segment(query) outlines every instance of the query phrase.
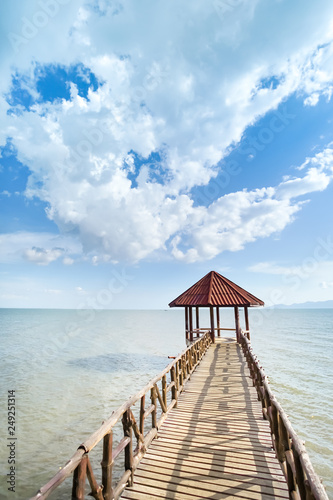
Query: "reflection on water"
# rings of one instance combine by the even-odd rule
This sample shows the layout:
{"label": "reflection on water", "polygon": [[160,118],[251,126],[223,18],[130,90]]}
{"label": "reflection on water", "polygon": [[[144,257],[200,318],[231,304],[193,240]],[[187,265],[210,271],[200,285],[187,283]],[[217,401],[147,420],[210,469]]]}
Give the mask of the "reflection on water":
{"label": "reflection on water", "polygon": [[136,372],[141,371],[141,367],[144,366],[159,369],[162,363],[165,364],[166,360],[165,356],[148,356],[144,354],[126,353],[119,353],[115,354],[106,354],[90,357],[77,359],[68,361],[68,365],[81,369],[93,371],[98,371],[106,373],[110,373],[119,372],[126,369],[126,373]]}

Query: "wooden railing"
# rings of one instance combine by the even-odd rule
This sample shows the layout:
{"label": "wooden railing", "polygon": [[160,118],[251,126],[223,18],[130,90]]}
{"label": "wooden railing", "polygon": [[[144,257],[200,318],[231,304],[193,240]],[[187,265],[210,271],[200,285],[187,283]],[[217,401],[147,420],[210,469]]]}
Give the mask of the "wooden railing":
{"label": "wooden railing", "polygon": [[[171,409],[177,406],[178,397],[191,374],[206,352],[211,342],[211,337],[209,333],[205,334],[177,357],[156,377],[152,380],[139,392],[113,413],[107,421],[79,447],[72,457],[65,465],[48,483],[43,486],[31,500],[44,500],[67,478],[73,474],[72,499],[77,500],[83,500],[85,495],[86,478],[88,480],[92,491],[88,494],[97,500],[114,500],[118,499],[125,487],[132,484],[134,472],[149,445],[156,436],[159,429]],[[89,452],[103,440],[101,485],[96,480],[91,463]],[[115,461],[124,451],[125,471],[115,485],[113,485],[113,469]],[[116,447],[113,450],[113,430],[121,418],[123,435]],[[134,415],[134,404],[140,402],[139,418],[137,422]],[[147,432],[147,419],[151,415],[151,423]],[[146,407],[146,395],[150,398],[150,405]]]}
{"label": "wooden railing", "polygon": [[[199,338],[200,336],[201,335],[207,332],[212,332],[212,329],[213,328],[193,328],[192,331],[194,335],[194,338]],[[219,337],[220,337],[220,332],[223,331],[227,331],[234,332],[237,330],[234,328],[228,328],[216,327],[213,329],[214,331],[214,335]],[[186,333],[190,333],[190,330],[187,330]],[[215,332],[217,332],[217,335],[216,334]]]}
{"label": "wooden railing", "polygon": [[304,445],[295,432],[285,412],[277,401],[270,388],[264,372],[252,350],[250,342],[246,337],[242,331],[240,337],[242,347],[251,375],[252,379],[262,405],[263,417],[269,421],[270,425],[273,446],[287,482],[289,491],[289,498],[295,500],[309,500],[313,499],[320,500],[328,500],[328,496],[319,478],[315,472],[309,458]]}

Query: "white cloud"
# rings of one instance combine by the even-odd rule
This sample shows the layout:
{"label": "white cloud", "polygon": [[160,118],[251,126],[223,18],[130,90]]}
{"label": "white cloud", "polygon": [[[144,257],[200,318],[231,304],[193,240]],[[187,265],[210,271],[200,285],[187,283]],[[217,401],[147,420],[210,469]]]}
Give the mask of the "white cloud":
{"label": "white cloud", "polygon": [[[233,193],[221,197],[208,207],[194,207],[190,194],[191,187],[206,185],[217,173],[217,164],[231,146],[240,140],[245,129],[296,92],[304,96],[306,104],[315,105],[322,94],[329,100],[333,81],[332,6],[326,1],[297,3],[287,7],[285,2],[274,2],[268,7],[264,0],[238,2],[234,7],[220,9],[228,3],[199,1],[181,4],[177,1],[140,3],[130,0],[116,2],[55,0],[56,12],[45,15],[45,26],[35,27],[42,7],[27,1],[18,10],[14,0],[3,14],[8,22],[8,32],[23,36],[28,33],[25,18],[30,24],[31,36],[22,41],[15,59],[17,70],[26,74],[26,89],[36,98],[35,64],[73,64],[79,62],[92,70],[102,84],[97,90],[90,89],[88,99],[82,98],[72,82],[70,99],[52,103],[41,103],[17,115],[7,115],[8,104],[1,105],[2,143],[10,136],[18,152],[18,159],[31,170],[26,196],[38,197],[49,204],[48,214],[61,231],[78,234],[85,254],[93,256],[94,262],[143,259],[155,252],[170,248],[175,258],[190,261],[212,258],[224,250],[238,251],[247,243],[283,230],[301,208],[297,197],[325,189],[332,178],[332,150],[328,147],[301,167],[307,168],[304,177],[285,179],[276,187]],[[73,264],[72,251],[65,245],[37,242],[7,250],[6,256],[16,253],[34,263],[47,264],[62,257],[65,265]],[[12,37],[7,38],[7,50],[2,61],[3,91],[8,93],[15,50]],[[133,186],[127,175],[129,171],[134,172],[133,158],[128,157],[131,150],[145,159],[158,150],[162,159],[142,167]],[[277,83],[264,85],[273,77]]]}
{"label": "white cloud", "polygon": [[320,172],[326,170],[333,173],[333,143],[330,143],[326,148],[318,153],[313,157],[307,157],[305,162],[297,169],[302,170],[310,166],[314,167]]}
{"label": "white cloud", "polygon": [[64,260],[68,258],[72,260],[71,255],[74,257],[80,257],[82,253],[82,248],[80,243],[72,237],[57,235],[50,233],[31,233],[22,231],[14,233],[5,233],[0,235],[0,262],[9,263],[19,261],[23,259],[41,265],[46,265],[55,260],[63,256]]}
{"label": "white cloud", "polygon": [[274,262],[261,262],[256,264],[249,267],[249,271],[259,273],[269,274],[281,276],[296,275],[302,275],[302,266],[281,266]]}
{"label": "white cloud", "polygon": [[[183,234],[175,237],[172,241],[172,252],[175,258],[189,262],[200,260],[211,259],[225,250],[237,251],[243,248],[245,244],[281,231],[294,220],[295,215],[301,208],[305,201],[297,201],[298,197],[316,191],[320,191],[326,188],[332,180],[333,159],[331,155],[331,150],[328,148],[313,159],[308,159],[308,164],[317,164],[308,169],[304,176],[292,179],[288,177],[276,187],[264,188],[251,191],[246,190],[222,196],[205,209],[201,207],[192,210],[187,219],[187,225],[183,230]],[[282,272],[278,267],[277,273]],[[332,162],[327,161],[328,156]],[[182,245],[185,250],[180,249]],[[289,268],[286,272],[290,272]]]}
{"label": "white cloud", "polygon": [[[321,171],[321,168],[312,167],[308,170],[303,178],[296,178],[287,180],[283,182],[277,187],[276,192],[276,196],[278,199],[282,199],[286,198],[289,199],[304,195],[309,193],[313,191],[321,191],[327,188],[332,178],[332,172],[327,172]],[[333,155],[332,157],[332,162],[330,168],[331,171],[333,167]]]}
{"label": "white cloud", "polygon": [[27,260],[33,263],[40,265],[47,265],[52,262],[56,260],[64,254],[64,249],[58,248],[46,249],[37,247],[33,247],[30,249],[26,249],[23,253],[23,257]]}
{"label": "white cloud", "polygon": [[[285,228],[293,219],[294,214],[300,209],[300,204],[291,204],[289,200],[279,201],[273,198],[274,190],[264,189],[249,192],[244,191],[227,195],[220,198],[201,214],[193,224],[189,224],[187,234],[182,238],[178,235],[173,241],[173,255],[178,259],[189,262],[210,259],[224,251],[237,251],[242,249],[246,243],[252,242],[259,238],[266,237]],[[180,249],[180,244],[187,248],[185,252]],[[194,219],[199,215],[194,213]]]}
{"label": "white cloud", "polygon": [[64,257],[63,262],[64,265],[72,265],[74,263],[74,259],[73,259],[69,257]]}

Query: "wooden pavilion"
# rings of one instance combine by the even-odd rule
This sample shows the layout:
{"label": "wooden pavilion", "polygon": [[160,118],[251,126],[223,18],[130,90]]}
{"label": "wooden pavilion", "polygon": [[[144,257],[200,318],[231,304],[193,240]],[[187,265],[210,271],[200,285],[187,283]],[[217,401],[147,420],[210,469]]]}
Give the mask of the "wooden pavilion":
{"label": "wooden pavilion", "polygon": [[[191,342],[205,331],[210,330],[213,343],[215,340],[215,331],[219,337],[222,330],[235,330],[227,328],[221,328],[220,323],[220,307],[224,308],[229,307],[234,308],[236,337],[237,341],[240,342],[240,331],[239,308],[244,308],[245,324],[245,333],[250,339],[249,326],[248,307],[264,306],[264,302],[215,271],[211,271],[170,303],[169,307],[185,307],[185,334],[187,342]],[[199,311],[200,307],[210,308],[210,328],[200,328],[199,321]],[[193,323],[193,309],[195,309],[195,329]],[[213,319],[216,314],[216,327]]]}

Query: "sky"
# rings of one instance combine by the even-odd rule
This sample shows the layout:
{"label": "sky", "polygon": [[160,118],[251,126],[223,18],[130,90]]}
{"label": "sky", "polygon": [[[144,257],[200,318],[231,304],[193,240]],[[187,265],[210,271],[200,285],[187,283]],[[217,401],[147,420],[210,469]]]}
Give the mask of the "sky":
{"label": "sky", "polygon": [[169,302],[211,270],[221,273],[270,305],[333,300],[333,122],[333,3],[328,0],[190,0],[181,2],[173,0],[7,0],[0,4],[0,215],[0,307],[47,308],[167,308]]}

